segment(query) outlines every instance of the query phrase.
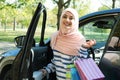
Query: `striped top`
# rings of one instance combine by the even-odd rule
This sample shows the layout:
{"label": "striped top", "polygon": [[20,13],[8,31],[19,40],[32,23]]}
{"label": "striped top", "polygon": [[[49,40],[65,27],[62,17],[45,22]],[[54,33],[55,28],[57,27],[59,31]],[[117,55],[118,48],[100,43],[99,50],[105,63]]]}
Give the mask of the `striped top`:
{"label": "striped top", "polygon": [[48,64],[46,68],[46,71],[47,69],[48,73],[55,72],[56,70],[56,74],[57,80],[66,80],[67,78],[67,73],[71,72],[70,71],[70,68],[68,68],[68,65],[75,63],[74,62],[75,57],[80,58],[81,57],[85,57],[86,58],[88,54],[86,49],[82,48],[79,50],[80,54],[80,55],[75,56],[71,55],[68,55],[60,52],[56,50],[53,50],[54,57],[53,58],[51,61],[52,62]]}

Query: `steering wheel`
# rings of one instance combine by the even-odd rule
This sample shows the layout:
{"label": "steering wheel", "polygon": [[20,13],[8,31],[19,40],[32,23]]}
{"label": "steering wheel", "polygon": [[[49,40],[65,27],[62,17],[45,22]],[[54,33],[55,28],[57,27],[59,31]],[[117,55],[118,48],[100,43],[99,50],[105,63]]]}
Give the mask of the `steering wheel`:
{"label": "steering wheel", "polygon": [[92,57],[95,61],[95,56],[94,49],[92,47],[88,49],[88,56],[89,58],[91,54],[92,56]]}
{"label": "steering wheel", "polygon": [[[88,56],[89,58],[91,54],[92,56],[92,57],[95,61],[95,55],[93,47],[90,47],[88,50]],[[86,42],[88,41],[90,40],[86,40]]]}

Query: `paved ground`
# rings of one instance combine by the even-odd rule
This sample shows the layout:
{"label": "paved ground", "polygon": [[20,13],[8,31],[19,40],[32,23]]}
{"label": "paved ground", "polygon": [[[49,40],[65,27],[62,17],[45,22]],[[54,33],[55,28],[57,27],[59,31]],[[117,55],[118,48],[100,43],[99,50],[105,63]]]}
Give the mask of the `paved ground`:
{"label": "paved ground", "polygon": [[0,53],[1,53],[7,50],[15,48],[15,44],[14,43],[4,42],[0,42]]}

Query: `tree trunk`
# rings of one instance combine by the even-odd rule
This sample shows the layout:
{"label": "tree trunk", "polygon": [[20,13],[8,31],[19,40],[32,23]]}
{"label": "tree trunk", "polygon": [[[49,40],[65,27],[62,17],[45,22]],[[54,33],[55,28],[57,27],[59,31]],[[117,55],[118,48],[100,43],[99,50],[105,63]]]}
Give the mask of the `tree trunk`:
{"label": "tree trunk", "polygon": [[59,1],[53,0],[56,4],[57,2],[58,7],[57,18],[57,29],[59,29],[60,19],[61,14],[63,10],[63,8],[67,8],[70,4],[71,0],[67,0],[65,3],[64,0],[57,0]]}
{"label": "tree trunk", "polygon": [[15,23],[16,24],[15,18],[14,16],[14,20],[13,24],[14,22],[13,27],[13,31],[15,31],[15,25],[16,27]]}
{"label": "tree trunk", "polygon": [[115,1],[117,0],[112,0],[113,4],[112,2],[112,8],[115,8]]}
{"label": "tree trunk", "polygon": [[59,29],[60,19],[61,14],[63,9],[63,2],[64,4],[63,0],[59,0],[58,4],[58,8],[57,19],[57,29]]}

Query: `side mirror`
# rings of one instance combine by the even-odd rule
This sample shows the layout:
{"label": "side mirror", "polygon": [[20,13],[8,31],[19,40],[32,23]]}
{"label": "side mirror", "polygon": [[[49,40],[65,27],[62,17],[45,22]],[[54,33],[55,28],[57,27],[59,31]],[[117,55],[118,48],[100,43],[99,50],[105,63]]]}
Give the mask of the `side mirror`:
{"label": "side mirror", "polygon": [[107,29],[111,29],[112,27],[111,23],[110,25],[108,21],[98,21],[94,23],[93,26],[97,26],[98,28]]}
{"label": "side mirror", "polygon": [[23,46],[25,38],[27,37],[25,36],[18,36],[14,38],[14,40],[16,47],[21,48]]}
{"label": "side mirror", "polygon": [[[25,41],[24,41],[26,37],[25,35],[21,36],[18,36],[14,38],[14,40],[16,47],[21,48],[24,44]],[[35,46],[35,40],[33,38],[33,46]]]}

